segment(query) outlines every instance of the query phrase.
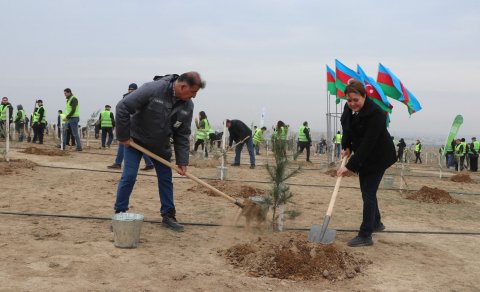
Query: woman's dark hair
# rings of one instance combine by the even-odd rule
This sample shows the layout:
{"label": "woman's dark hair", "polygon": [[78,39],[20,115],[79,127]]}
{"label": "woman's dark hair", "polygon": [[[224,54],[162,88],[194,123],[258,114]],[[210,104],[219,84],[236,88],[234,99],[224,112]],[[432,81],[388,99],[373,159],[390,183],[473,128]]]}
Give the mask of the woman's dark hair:
{"label": "woman's dark hair", "polygon": [[200,120],[207,119],[207,117],[204,111],[201,111],[199,112]]}
{"label": "woman's dark hair", "polygon": [[366,91],[364,85],[359,81],[354,79],[350,79],[344,91],[345,95],[347,95],[350,93],[354,93],[364,96],[362,97],[366,97]]}
{"label": "woman's dark hair", "polygon": [[277,123],[277,129],[279,129],[284,126],[285,126],[285,123],[283,121],[279,120]]}
{"label": "woman's dark hair", "polygon": [[65,87],[64,92],[71,93],[72,93],[71,89],[70,88],[66,88]]}

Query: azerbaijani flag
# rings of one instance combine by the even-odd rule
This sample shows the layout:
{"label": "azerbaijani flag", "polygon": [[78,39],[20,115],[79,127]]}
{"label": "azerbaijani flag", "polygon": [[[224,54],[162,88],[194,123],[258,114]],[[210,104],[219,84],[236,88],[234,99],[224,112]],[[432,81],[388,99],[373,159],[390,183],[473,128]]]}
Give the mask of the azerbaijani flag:
{"label": "azerbaijani flag", "polygon": [[372,77],[366,75],[362,68],[357,64],[357,70],[360,77],[360,81],[364,84],[366,91],[367,96],[373,100],[376,104],[380,106],[380,108],[386,112],[391,113],[393,108],[393,107],[389,102],[384,93],[382,89]]}
{"label": "azerbaijani flag", "polygon": [[[326,64],[327,74],[327,89],[331,96],[332,95],[338,95],[336,94],[335,77],[335,72],[327,65]],[[340,100],[338,96],[336,98],[336,104],[340,104]]]}
{"label": "azerbaijani flag", "polygon": [[379,70],[377,78],[378,83],[386,95],[391,97],[406,104],[410,115],[422,109],[421,105],[416,98],[403,84],[391,71],[380,63],[379,66]]}
{"label": "azerbaijani flag", "polygon": [[344,98],[345,96],[344,91],[350,79],[355,79],[360,80],[360,78],[357,73],[353,70],[344,65],[339,61],[336,58],[335,62],[336,66],[336,76],[335,83],[337,91],[337,97]]}

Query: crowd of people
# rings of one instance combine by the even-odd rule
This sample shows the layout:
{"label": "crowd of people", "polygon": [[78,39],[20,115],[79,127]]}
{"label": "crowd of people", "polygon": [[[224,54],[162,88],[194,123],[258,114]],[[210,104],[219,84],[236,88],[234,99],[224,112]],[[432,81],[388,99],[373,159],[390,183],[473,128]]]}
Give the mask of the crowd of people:
{"label": "crowd of people", "polygon": [[[139,87],[134,83],[129,84],[128,91],[118,103],[114,114],[110,105],[105,105],[99,116],[97,123],[102,132],[101,139],[101,149],[109,149],[114,139],[114,131],[119,145],[115,162],[107,168],[122,170],[114,206],[115,213],[128,212],[129,200],[133,190],[142,156],[146,164],[143,170],[155,169],[157,175],[161,214],[164,226],[180,232],[185,228],[177,222],[173,194],[172,172],[169,167],[131,146],[140,145],[167,161],[171,160],[174,150],[177,173],[185,176],[189,162],[191,129],[193,114],[193,100],[199,90],[205,88],[205,83],[197,72],[189,72],[179,75],[154,76],[154,80]],[[357,235],[347,243],[350,247],[373,245],[372,233],[384,230],[376,195],[380,182],[387,168],[398,161],[405,162],[405,150],[407,146],[403,138],[395,142],[388,132],[384,114],[366,95],[365,89],[361,81],[351,80],[345,90],[347,101],[341,117],[342,132],[338,130],[332,141],[335,158],[349,158],[348,162],[337,170],[337,176],[344,176],[349,170],[358,174],[363,203],[363,218]],[[47,128],[46,111],[42,100],[36,100],[34,109],[29,119],[22,105],[17,105],[17,115],[13,116],[13,107],[6,96],[0,106],[0,134],[5,138],[6,123],[14,123],[19,142],[24,141],[26,130],[35,132],[31,143],[44,144],[44,132]],[[225,126],[229,133],[228,148],[234,148],[235,154],[232,166],[240,166],[242,149],[246,145],[251,169],[256,168],[256,155],[261,155],[261,146],[266,140],[264,135],[267,130],[264,126],[251,128],[239,119],[225,119]],[[66,103],[65,112],[59,109],[57,124],[61,147],[74,144],[76,152],[83,150],[79,132],[79,101],[68,87],[64,92]],[[445,148],[447,167],[463,171],[465,160],[471,171],[477,171],[480,144],[474,136],[468,145],[464,138],[455,140]],[[200,111],[195,121],[196,132],[193,153],[201,147],[208,157],[208,140],[211,148],[217,141],[217,148],[224,133],[213,130],[204,111]],[[306,152],[306,161],[311,162],[312,137],[308,122],[304,121],[297,130],[297,152]],[[273,128],[272,142],[286,158],[290,126],[279,120]],[[421,163],[422,143],[418,139],[414,145],[415,163]],[[323,137],[314,149],[316,154],[327,153],[327,142]]]}

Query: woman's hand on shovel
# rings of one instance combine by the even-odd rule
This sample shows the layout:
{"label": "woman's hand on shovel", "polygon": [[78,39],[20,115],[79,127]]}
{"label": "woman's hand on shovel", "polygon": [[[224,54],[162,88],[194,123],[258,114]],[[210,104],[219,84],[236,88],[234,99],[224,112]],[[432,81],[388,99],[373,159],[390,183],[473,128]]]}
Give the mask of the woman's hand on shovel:
{"label": "woman's hand on shovel", "polygon": [[180,175],[185,176],[185,175],[187,171],[187,166],[183,165],[177,165],[177,173]]}
{"label": "woman's hand on shovel", "polygon": [[[342,177],[346,175],[349,170],[344,166],[341,166],[337,171],[337,175],[338,177]],[[351,153],[349,148],[345,148],[347,149],[341,151],[341,155],[342,159],[345,157],[349,157]]]}

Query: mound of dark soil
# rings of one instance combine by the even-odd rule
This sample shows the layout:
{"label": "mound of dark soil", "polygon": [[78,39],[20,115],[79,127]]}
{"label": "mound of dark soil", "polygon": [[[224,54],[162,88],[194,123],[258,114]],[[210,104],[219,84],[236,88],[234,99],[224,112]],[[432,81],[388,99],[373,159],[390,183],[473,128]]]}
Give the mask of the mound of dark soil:
{"label": "mound of dark soil", "polygon": [[361,273],[362,269],[369,264],[365,259],[357,258],[348,252],[343,250],[334,244],[326,245],[311,243],[306,240],[307,235],[303,233],[287,232],[282,232],[260,237],[254,242],[236,245],[226,250],[219,251],[221,254],[226,257],[229,263],[245,271],[250,275],[255,277],[264,276],[283,279],[300,280],[305,280],[325,278],[334,281],[352,278]]}
{"label": "mound of dark soil", "polygon": [[471,175],[460,173],[462,174],[459,174],[455,175],[450,178],[450,181],[456,182],[469,183],[474,183],[474,180],[469,176]]}
{"label": "mound of dark soil", "polygon": [[21,169],[28,168],[33,169],[36,164],[34,162],[24,159],[12,159],[8,162],[2,159],[0,162],[0,175],[7,175],[17,173],[16,171],[17,169]]}
{"label": "mound of dark soil", "polygon": [[[241,182],[229,181],[213,180],[209,180],[208,183],[219,190],[233,197],[247,198],[253,196],[262,195],[266,193],[266,190],[256,188],[240,183]],[[209,189],[200,185],[196,185],[188,189],[188,191],[197,192],[201,192],[206,194],[210,196],[219,196]]]}
{"label": "mound of dark soil", "polygon": [[406,196],[407,199],[414,200],[421,202],[433,203],[440,204],[453,204],[460,203],[460,201],[450,196],[450,195],[447,191],[436,188],[432,188],[424,186],[421,189]]}
{"label": "mound of dark soil", "polygon": [[39,155],[56,156],[63,156],[68,155],[67,152],[63,151],[59,149],[43,149],[35,147],[28,147],[23,151],[21,151],[21,152],[29,154]]}

